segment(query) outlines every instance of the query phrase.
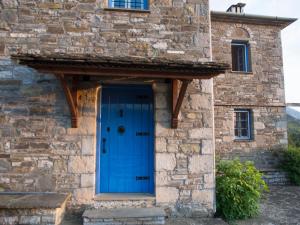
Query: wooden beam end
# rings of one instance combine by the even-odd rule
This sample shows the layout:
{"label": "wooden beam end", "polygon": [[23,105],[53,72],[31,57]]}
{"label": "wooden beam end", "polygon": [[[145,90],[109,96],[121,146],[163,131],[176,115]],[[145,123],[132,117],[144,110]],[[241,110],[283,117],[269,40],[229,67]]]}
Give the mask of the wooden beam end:
{"label": "wooden beam end", "polygon": [[177,129],[178,127],[178,118],[177,118],[172,115],[171,128],[173,129]]}
{"label": "wooden beam end", "polygon": [[71,117],[71,124],[72,128],[78,128],[78,121],[77,117]]}

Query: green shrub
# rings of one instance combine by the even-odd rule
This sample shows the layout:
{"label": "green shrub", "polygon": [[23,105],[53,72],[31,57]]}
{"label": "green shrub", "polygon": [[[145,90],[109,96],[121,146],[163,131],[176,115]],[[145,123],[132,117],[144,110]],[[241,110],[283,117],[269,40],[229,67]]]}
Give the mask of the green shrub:
{"label": "green shrub", "polygon": [[266,183],[262,180],[262,174],[257,170],[252,162],[241,163],[238,159],[232,160],[220,161],[217,166],[216,188],[217,202],[217,214],[223,217],[228,221],[233,221],[233,220],[250,218],[259,214],[259,201],[261,197],[263,191],[268,190]]}
{"label": "green shrub", "polygon": [[298,120],[296,120],[290,117],[288,117],[288,140],[289,146],[291,146],[300,147],[300,121]]}
{"label": "green shrub", "polygon": [[300,185],[300,148],[290,146],[287,151],[284,152],[284,157],[282,165],[283,168],[287,173],[292,183],[297,184],[295,185]]}

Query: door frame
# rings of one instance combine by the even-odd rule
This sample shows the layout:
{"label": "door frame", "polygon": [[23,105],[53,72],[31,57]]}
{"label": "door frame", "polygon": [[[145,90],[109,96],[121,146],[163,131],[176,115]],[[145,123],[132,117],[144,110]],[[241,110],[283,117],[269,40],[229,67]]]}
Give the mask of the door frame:
{"label": "door frame", "polygon": [[[101,142],[102,136],[101,132],[102,126],[101,119],[102,97],[102,93],[105,88],[131,88],[142,87],[151,89],[151,93],[153,110],[152,115],[153,121],[152,128],[153,132],[152,143],[152,162],[153,162],[151,174],[152,180],[153,192],[145,193],[142,194],[149,195],[147,194],[154,195],[155,195],[155,163],[155,151],[155,111],[154,92],[152,84],[103,84],[98,92],[97,103],[96,127],[96,162],[95,185],[95,194],[97,195],[110,194],[115,194],[113,193],[104,193],[100,191],[101,180],[100,177],[100,171],[101,165],[100,167],[101,147]],[[140,195],[140,193],[117,193],[118,195],[122,195],[122,194],[126,195],[131,194],[129,195],[135,194]]]}

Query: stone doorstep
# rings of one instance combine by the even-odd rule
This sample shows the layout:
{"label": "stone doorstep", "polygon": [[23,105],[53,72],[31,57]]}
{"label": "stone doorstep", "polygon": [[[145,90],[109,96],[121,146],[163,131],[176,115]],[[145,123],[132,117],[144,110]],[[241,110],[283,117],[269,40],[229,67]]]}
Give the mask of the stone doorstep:
{"label": "stone doorstep", "polygon": [[84,221],[84,225],[95,224],[100,224],[98,225],[107,224],[160,224],[164,224],[166,215],[164,209],[160,208],[123,208],[121,209],[89,209],[85,211],[83,215]]}
{"label": "stone doorstep", "polygon": [[117,200],[118,201],[123,200],[127,201],[138,200],[147,200],[152,201],[150,200],[155,200],[155,195],[151,194],[139,193],[130,194],[126,194],[120,193],[122,194],[115,193],[111,194],[107,193],[109,194],[104,193],[106,194],[100,194],[95,196],[94,199],[94,200],[99,201],[113,201]]}

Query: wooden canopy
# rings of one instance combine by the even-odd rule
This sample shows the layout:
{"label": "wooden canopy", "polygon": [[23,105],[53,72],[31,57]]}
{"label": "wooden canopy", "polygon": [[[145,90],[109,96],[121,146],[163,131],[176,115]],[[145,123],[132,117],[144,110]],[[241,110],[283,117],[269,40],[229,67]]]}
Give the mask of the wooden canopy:
{"label": "wooden canopy", "polygon": [[[222,73],[229,69],[229,65],[224,63],[206,62],[198,62],[179,60],[172,60],[161,58],[121,57],[95,57],[91,56],[77,57],[55,56],[14,55],[12,58],[18,61],[19,64],[28,66],[42,72],[55,74],[60,80],[66,96],[70,108],[72,119],[72,127],[77,127],[77,119],[78,115],[77,104],[77,100],[78,76],[85,76],[116,77],[131,78],[154,79],[168,79],[172,80],[172,128],[177,128],[178,124],[178,116],[188,84],[194,79],[209,79]],[[72,84],[66,81],[67,76],[72,78]],[[180,80],[182,84],[180,86]]]}

